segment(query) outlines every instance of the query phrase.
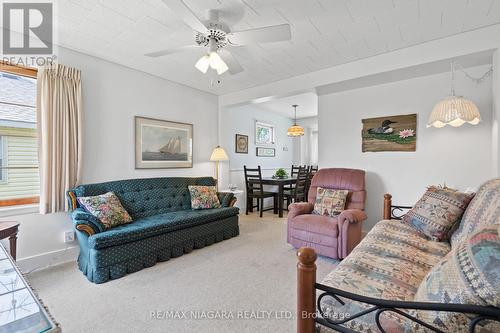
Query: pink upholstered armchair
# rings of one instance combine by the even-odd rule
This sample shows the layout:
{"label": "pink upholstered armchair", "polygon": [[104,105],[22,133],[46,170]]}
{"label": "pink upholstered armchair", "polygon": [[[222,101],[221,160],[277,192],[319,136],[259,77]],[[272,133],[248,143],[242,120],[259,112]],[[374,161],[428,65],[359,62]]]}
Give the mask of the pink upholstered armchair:
{"label": "pink upholstered armchair", "polygon": [[[289,206],[287,234],[287,241],[296,248],[305,247],[312,247],[318,254],[337,259],[345,258],[361,240],[362,223],[367,217],[364,211],[366,198],[365,183],[365,171],[354,169],[329,168],[319,170],[312,180],[308,197],[308,202],[302,203],[294,203]],[[318,187],[349,191],[344,212],[335,217],[325,216],[312,214]]]}

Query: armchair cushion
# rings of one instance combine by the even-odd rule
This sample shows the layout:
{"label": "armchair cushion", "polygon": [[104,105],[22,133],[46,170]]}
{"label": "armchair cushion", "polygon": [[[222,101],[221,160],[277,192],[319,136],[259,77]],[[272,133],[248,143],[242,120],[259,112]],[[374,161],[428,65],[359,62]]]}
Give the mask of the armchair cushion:
{"label": "armchair cushion", "polygon": [[331,216],[335,216],[340,214],[344,210],[347,197],[349,190],[337,190],[318,187],[317,190],[316,201],[315,201],[313,214]]}
{"label": "armchair cushion", "polygon": [[[294,229],[303,231],[309,234],[323,235],[336,238],[338,237],[339,229],[337,225],[338,221],[337,217],[333,217],[320,215],[310,214],[305,214],[294,217],[291,221],[291,227]],[[308,236],[308,241],[312,241]]]}
{"label": "armchair cushion", "polygon": [[230,192],[217,192],[217,195],[220,203],[222,207],[230,207],[231,201],[233,200],[234,196],[234,194]]}
{"label": "armchair cushion", "polygon": [[76,208],[72,213],[72,217],[76,229],[87,232],[87,234],[103,232],[105,229],[105,227],[98,218],[88,212],[84,211],[82,208]]}

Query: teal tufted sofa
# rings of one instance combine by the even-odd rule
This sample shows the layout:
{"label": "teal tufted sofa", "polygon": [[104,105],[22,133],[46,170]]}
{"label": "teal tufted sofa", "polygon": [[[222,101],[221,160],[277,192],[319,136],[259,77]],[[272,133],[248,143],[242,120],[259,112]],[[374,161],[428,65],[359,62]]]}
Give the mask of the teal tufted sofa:
{"label": "teal tufted sofa", "polygon": [[[190,178],[186,177],[166,178],[132,179],[85,185],[81,185],[67,192],[68,203],[72,211],[72,217],[80,247],[78,262],[79,268],[91,282],[102,283],[154,265],[159,261],[164,261],[229,238],[239,235],[238,217],[239,209],[232,206],[235,200],[232,193],[218,193],[222,207],[217,209],[191,210],[191,202],[188,185],[200,185],[215,186],[215,180],[210,177]],[[133,219],[132,223],[105,230],[94,216],[79,207],[77,197],[103,194],[112,190],[119,198],[123,206]]]}

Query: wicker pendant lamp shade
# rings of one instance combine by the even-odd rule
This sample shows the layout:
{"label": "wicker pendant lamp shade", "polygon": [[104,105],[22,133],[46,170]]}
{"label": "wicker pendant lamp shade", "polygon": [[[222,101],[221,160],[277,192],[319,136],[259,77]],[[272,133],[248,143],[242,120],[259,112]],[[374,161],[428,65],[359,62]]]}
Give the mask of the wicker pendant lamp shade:
{"label": "wicker pendant lamp shade", "polygon": [[304,134],[304,128],[296,124],[296,109],[298,105],[292,105],[292,107],[294,107],[295,114],[294,121],[294,125],[289,128],[287,132],[287,135],[291,137],[296,137],[303,136]]}
{"label": "wicker pendant lamp shade", "polygon": [[[454,127],[459,127],[466,123],[477,125],[481,120],[481,116],[478,107],[470,100],[462,96],[456,96],[454,86],[455,72],[455,68],[458,64],[453,61],[451,63],[451,94],[447,97],[435,105],[430,116],[427,127],[432,127],[441,128],[447,125]],[[480,84],[491,74],[492,70],[491,68],[488,72],[478,79],[473,78],[462,70],[466,76]]]}
{"label": "wicker pendant lamp shade", "polygon": [[481,120],[480,112],[477,107],[472,101],[461,96],[456,96],[452,95],[439,102],[434,108],[431,114],[427,127],[432,127],[441,128],[447,125],[458,127],[466,123],[477,125]]}

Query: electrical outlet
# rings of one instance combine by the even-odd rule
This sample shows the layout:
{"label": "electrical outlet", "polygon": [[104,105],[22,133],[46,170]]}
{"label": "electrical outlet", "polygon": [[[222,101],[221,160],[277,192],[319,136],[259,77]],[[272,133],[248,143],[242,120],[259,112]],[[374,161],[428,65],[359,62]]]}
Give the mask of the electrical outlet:
{"label": "electrical outlet", "polygon": [[75,232],[73,231],[68,231],[64,232],[64,242],[67,243],[74,242],[75,240]]}

